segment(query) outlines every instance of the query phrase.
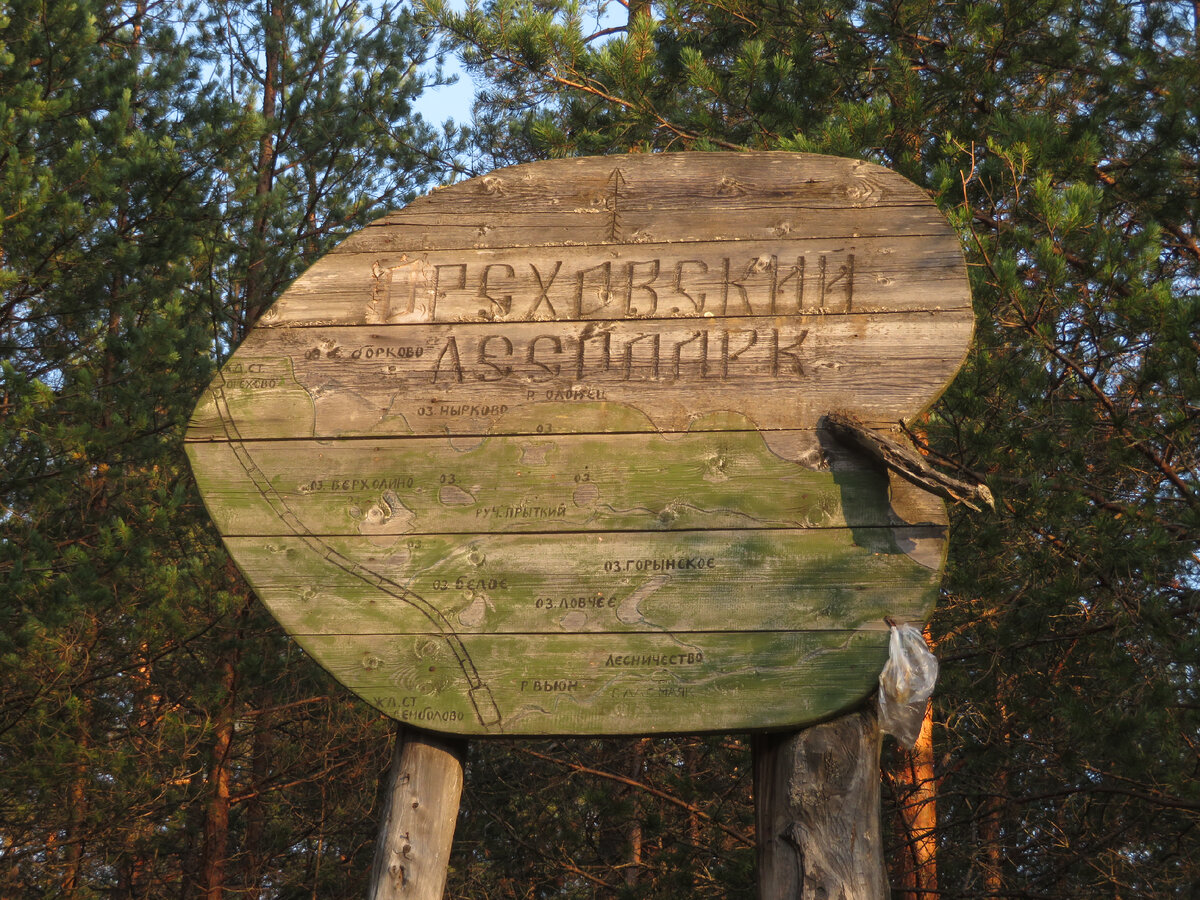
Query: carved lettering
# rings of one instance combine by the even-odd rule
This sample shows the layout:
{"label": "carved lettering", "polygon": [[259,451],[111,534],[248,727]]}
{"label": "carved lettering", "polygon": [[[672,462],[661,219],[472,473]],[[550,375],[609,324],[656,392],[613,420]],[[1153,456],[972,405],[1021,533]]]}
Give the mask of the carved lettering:
{"label": "carved lettering", "polygon": [[520,692],[539,692],[546,693],[573,692],[581,689],[582,685],[578,679],[534,679],[520,681]]}
{"label": "carved lettering", "polygon": [[[780,278],[778,267],[772,289],[772,313],[792,314],[801,312],[803,308],[804,294],[804,280],[806,261],[804,257],[798,257],[794,265],[789,267],[786,275]],[[781,291],[790,281],[792,298],[790,304],[785,304],[783,309],[777,308]]]}
{"label": "carved lettering", "polygon": [[[729,376],[729,367],[731,362],[735,362],[745,353],[757,344],[758,336],[757,331],[752,329],[735,330],[723,331],[721,335],[722,341],[722,380],[727,380]],[[730,353],[730,335],[747,335],[747,341],[743,346]]]}
{"label": "carved lettering", "polygon": [[[731,277],[731,261],[727,256],[723,261],[722,295],[720,315],[752,315],[753,311],[744,281],[754,272],[754,262],[747,265],[741,275],[741,281],[735,280]],[[736,291],[736,299],[742,308],[731,312],[729,304],[731,287]]]}
{"label": "carved lettering", "polygon": [[801,346],[808,333],[807,329],[800,331],[796,338],[792,343],[785,346],[781,346],[779,329],[772,329],[771,358],[771,374],[777,378],[782,373],[805,376],[803,364],[796,350]]}
{"label": "carved lettering", "polygon": [[[544,398],[548,401],[581,400],[602,401],[606,399],[606,391],[598,389],[577,386],[565,390],[561,389],[548,390],[544,391]],[[534,395],[533,399],[537,398],[537,393],[533,391]]]}
{"label": "carved lettering", "polygon": [[431,580],[430,584],[432,589],[436,591],[445,591],[454,590],[472,592],[494,590],[506,590],[509,586],[507,578],[499,577],[483,577],[475,578],[467,576],[459,576],[453,579],[447,578],[442,579],[436,578]]}
{"label": "carved lettering", "polygon": [[[510,337],[511,333],[458,331],[444,339],[429,370],[432,384],[494,383],[512,381],[532,386],[569,379],[561,388],[529,390],[527,399],[603,400],[605,385],[617,382],[676,382],[692,380],[725,381],[763,378],[794,379],[808,377],[803,349],[810,330],[797,324],[791,327],[741,328],[628,330],[624,333],[596,329],[589,325],[571,334],[540,333],[524,339]],[[409,358],[408,347],[393,353],[383,353],[377,347],[370,352],[395,359]],[[265,379],[257,386],[271,386],[271,379]]]}
{"label": "carved lettering", "polygon": [[636,259],[596,261],[595,248],[582,248],[581,256],[562,251],[561,258],[537,261],[515,256],[516,251],[492,252],[479,262],[429,263],[419,259],[388,267],[375,264],[367,321],[373,323],[421,321],[499,321],[629,320],[661,317],[790,315],[818,311],[845,313],[853,309],[856,259],[851,249],[780,258],[775,245],[755,254],[753,246],[743,254],[673,256],[668,253]]}
{"label": "carved lettering", "polygon": [[659,374],[659,358],[660,334],[645,334],[634,338],[626,343],[624,358],[624,379],[629,380],[632,376],[635,345],[641,344],[644,340],[650,342],[646,345],[649,354],[648,359],[645,353],[639,355],[646,363],[646,370],[651,378],[657,378]]}
{"label": "carved lettering", "polygon": [[452,335],[447,338],[446,342],[438,356],[433,372],[432,382],[436,384],[442,368],[443,361],[449,355],[448,365],[451,366],[451,375],[454,381],[461,383],[465,380],[456,338]]}
{"label": "carved lettering", "polygon": [[661,572],[687,570],[699,570],[716,568],[717,564],[715,557],[685,557],[677,558],[662,558],[609,560],[604,563],[604,572],[609,573],[632,572]]}
{"label": "carved lettering", "polygon": [[511,375],[513,370],[511,365],[500,365],[491,361],[488,352],[488,346],[490,342],[497,341],[504,347],[503,355],[511,359],[513,351],[512,341],[505,335],[489,334],[480,341],[479,348],[478,362],[494,370],[495,375],[480,372],[477,376],[480,381],[499,381]]}
{"label": "carved lettering", "polygon": [[555,280],[562,266],[562,260],[555,262],[554,268],[549,275],[548,280],[544,280],[536,265],[531,263],[530,267],[537,281],[540,291],[539,295],[527,317],[529,319],[537,318],[538,310],[544,301],[549,310],[549,318],[554,319],[558,317],[549,297],[549,291]]}
{"label": "carved lettering", "polygon": [[854,262],[854,254],[848,254],[845,262],[837,265],[837,273],[826,281],[825,277],[827,273],[826,257],[822,256],[821,307],[826,306],[829,296],[829,291],[840,282],[843,286],[843,295],[844,311],[848,313],[851,309],[853,294]]}
{"label": "carved lettering", "polygon": [[527,360],[530,364],[538,367],[545,375],[531,378],[535,381],[547,381],[560,373],[561,365],[556,362],[552,365],[547,365],[536,358],[539,342],[548,342],[553,349],[552,352],[557,355],[562,355],[562,341],[557,335],[538,335],[531,340],[528,347]]}
{"label": "carved lettering", "polygon": [[[611,277],[612,263],[607,261],[598,265],[580,270],[575,277],[575,317],[580,319],[589,318],[608,307],[612,298],[611,287]],[[587,303],[588,297],[594,297],[595,305],[588,307]]]}
{"label": "carved lettering", "polygon": [[333,477],[307,480],[296,487],[297,493],[306,494],[325,492],[390,492],[411,489],[415,486],[415,478],[411,476],[390,476],[386,477]]}
{"label": "carved lettering", "polygon": [[434,266],[434,274],[429,307],[429,319],[433,321],[436,317],[436,308],[438,300],[445,295],[442,287],[441,270],[446,269],[459,269],[459,281],[454,287],[461,290],[466,288],[468,276],[467,272],[468,266],[464,263],[458,264],[444,264]]}
{"label": "carved lettering", "polygon": [[[497,417],[506,413],[509,408],[507,404],[441,404],[436,409],[437,414],[441,416],[456,417],[462,416],[474,418],[483,417]],[[423,413],[419,412],[419,415],[434,415],[434,407],[420,407],[429,411]]]}
{"label": "carved lettering", "polygon": [[707,332],[696,331],[691,333],[689,337],[674,343],[672,355],[673,362],[672,369],[673,379],[680,379],[681,361],[684,347],[690,344],[695,344],[698,351],[698,360],[701,379],[707,377],[707,358],[708,336]]}
{"label": "carved lettering", "polygon": [[563,610],[611,609],[616,607],[618,599],[614,596],[606,597],[602,595],[594,596],[572,597],[562,597],[556,598],[540,597],[535,599],[535,608],[548,611]]}
{"label": "carved lettering", "polygon": [[689,259],[677,262],[674,270],[673,289],[693,304],[694,312],[698,315],[702,312],[706,297],[706,292],[700,290],[694,298],[683,286],[685,266],[694,271],[698,269],[698,274],[702,275],[708,273],[708,265],[704,260]]}
{"label": "carved lettering", "polygon": [[[422,260],[412,260],[402,257],[402,262],[392,266],[384,266],[377,262],[372,265],[372,294],[365,313],[367,321],[373,323],[389,323],[434,316],[433,301],[427,305],[418,303],[418,299],[425,299],[436,294],[437,270]],[[433,272],[433,286],[431,291],[430,276]]]}
{"label": "carved lettering", "polygon": [[489,281],[490,274],[492,269],[505,270],[510,281],[515,275],[515,271],[512,265],[503,263],[485,265],[480,277],[479,288],[479,298],[488,300],[492,305],[494,314],[500,316],[506,316],[510,313],[514,296],[510,293],[502,294],[499,298],[492,296]]}
{"label": "carved lettering", "polygon": [[[629,262],[627,266],[626,317],[648,317],[654,315],[658,308],[658,293],[650,286],[657,281],[661,267],[661,260],[656,259],[643,262]],[[650,272],[641,275],[643,280],[635,284],[635,272],[639,266],[647,266]],[[645,298],[645,304],[634,305],[635,293]]]}
{"label": "carved lettering", "polygon": [[424,353],[425,348],[421,346],[363,346],[352,350],[348,356],[353,360],[359,360],[394,359],[398,360],[420,358]]}
{"label": "carved lettering", "polygon": [[652,667],[657,668],[681,665],[696,665],[704,662],[704,654],[698,650],[689,652],[669,653],[660,652],[648,653],[614,654],[610,652],[605,663],[605,667]]}
{"label": "carved lettering", "polygon": [[557,506],[544,506],[519,504],[517,505],[482,507],[476,509],[476,518],[489,519],[523,519],[560,518],[566,516],[567,508],[565,504]]}
{"label": "carved lettering", "polygon": [[407,701],[415,701],[415,698],[399,698],[389,695],[375,695],[372,699],[375,706],[399,721],[406,722],[445,723],[464,721],[464,716],[463,712],[452,710],[438,710],[426,706],[418,709]]}

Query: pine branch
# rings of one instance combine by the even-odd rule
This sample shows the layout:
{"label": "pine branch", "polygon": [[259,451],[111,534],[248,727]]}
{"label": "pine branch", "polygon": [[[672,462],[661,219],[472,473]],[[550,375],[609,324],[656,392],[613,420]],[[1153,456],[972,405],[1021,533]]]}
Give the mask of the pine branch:
{"label": "pine branch", "polygon": [[674,805],[709,822],[734,839],[746,845],[754,845],[752,838],[715,820],[698,807],[670,794],[655,788],[647,784],[628,777],[585,766],[523,747],[520,751],[532,757],[563,766],[579,773],[611,780],[645,792]]}

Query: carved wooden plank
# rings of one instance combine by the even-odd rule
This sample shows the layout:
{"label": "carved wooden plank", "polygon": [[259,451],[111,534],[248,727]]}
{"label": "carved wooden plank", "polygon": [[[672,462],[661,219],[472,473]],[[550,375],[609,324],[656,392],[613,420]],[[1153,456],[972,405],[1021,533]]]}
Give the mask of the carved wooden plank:
{"label": "carved wooden plank", "polygon": [[[836,467],[837,481],[826,472],[800,467],[774,453],[758,432],[730,431],[716,435],[701,433],[666,435],[650,432],[624,433],[617,447],[609,435],[575,434],[492,436],[470,441],[428,437],[330,441],[301,439],[247,443],[247,453],[271,462],[273,492],[312,533],[375,536],[381,546],[408,534],[686,529],[881,527],[898,523],[888,496],[888,478],[876,469]],[[294,528],[280,519],[270,499],[252,482],[242,478],[242,464],[232,445],[220,442],[196,454],[195,474],[212,507],[214,519],[224,535],[291,534]],[[942,522],[935,503],[924,511],[928,521]],[[760,492],[763,484],[778,485],[777,492]]]}
{"label": "carved wooden plank", "polygon": [[[754,153],[662,154],[556,160],[552,166],[516,167],[471,180],[468,187],[439,191],[417,200],[405,210],[379,221],[385,226],[409,216],[421,216],[459,210],[480,222],[488,221],[487,212],[496,208],[508,217],[533,217],[544,211],[569,210],[586,219],[597,218],[610,228],[614,222],[626,232],[624,239],[643,230],[640,221],[626,218],[637,211],[657,215],[661,209],[682,212],[692,227],[707,227],[697,222],[697,210],[774,209],[793,211],[801,218],[784,232],[804,233],[811,224],[808,218],[814,212],[887,209],[908,206],[931,209],[927,196],[899,174],[867,162],[823,155],[780,152]],[[756,227],[777,230],[777,223],[761,217]],[[639,191],[639,181],[652,180],[654,193]],[[730,240],[745,237],[745,231],[729,233]]]}
{"label": "carved wooden plank", "polygon": [[[404,247],[372,254],[344,252],[316,263],[263,322],[268,325],[391,324],[434,322],[564,322],[706,316],[756,316],[813,313],[891,312],[963,308],[962,263],[958,247],[940,235],[838,239],[636,244],[596,256],[590,245],[517,246],[428,250]],[[543,225],[542,237],[554,232]]]}
{"label": "carved wooden plank", "polygon": [[296,635],[297,642],[339,680],[354,683],[360,696],[380,710],[410,725],[442,731],[480,730],[476,721],[511,734],[644,734],[647,722],[669,719],[677,732],[775,729],[793,717],[812,717],[847,710],[859,703],[866,689],[864,671],[873,670],[875,683],[886,659],[887,634],[873,626],[860,630],[542,635],[533,643],[528,635],[475,635],[460,633],[334,635]]}
{"label": "carved wooden plank", "polygon": [[310,654],[362,697],[404,722],[461,734],[605,734],[780,728],[823,719],[868,694],[886,653],[885,616],[921,621],[932,604],[946,547],[943,504],[840,446],[818,423],[835,409],[879,428],[920,412],[938,396],[965,356],[973,320],[958,241],[924,194],[893,172],[851,160],[773,153],[668,155],[552,161],[509,169],[436,192],[356,234],[297,280],[226,363],[196,408],[186,444],[201,488],[231,553],[265,602]]}
{"label": "carved wooden plank", "polygon": [[[945,222],[940,213],[926,205],[887,204],[887,216],[880,220],[877,207],[846,208],[822,207],[819,215],[788,200],[738,205],[728,201],[707,208],[711,214],[701,217],[694,216],[695,198],[676,198],[673,205],[658,202],[639,214],[652,221],[659,234],[672,234],[672,240],[713,241],[791,240],[796,242],[817,240],[852,239],[863,235],[904,237],[940,234]],[[611,230],[611,219],[603,215],[604,197],[597,208],[564,208],[565,202],[532,214],[521,204],[509,204],[504,234],[495,235],[469,200],[456,210],[413,207],[379,220],[351,237],[347,249],[368,254],[396,250],[439,250],[451,247],[478,249],[536,245],[544,241],[547,229],[573,232],[576,240],[606,241]],[[653,241],[644,224],[642,230],[633,229],[645,244]],[[627,204],[623,214],[631,214]]]}
{"label": "carved wooden plank", "polygon": [[[933,401],[960,363],[971,329],[971,312],[957,309],[933,319],[929,311],[911,314],[735,318],[543,325],[524,322],[499,326],[485,324],[273,329],[253,331],[217,384],[244,440],[291,434],[322,438],[375,434],[467,434],[709,430],[814,428],[824,413],[851,404],[867,422],[891,423]],[[214,391],[197,408],[189,439],[224,439],[226,426]]]}
{"label": "carved wooden plank", "polygon": [[[610,633],[691,629],[708,631],[882,628],[884,615],[918,618],[938,585],[944,528],[926,525],[906,535],[907,555],[886,529],[852,529],[641,532],[594,534],[486,535],[464,542],[460,535],[406,536],[391,543],[360,537],[228,537],[228,542],[248,576],[262,585],[260,596],[278,616],[293,620],[292,633],[368,633],[388,628],[426,630],[424,607],[409,604],[405,594],[423,597],[460,633]],[[355,604],[339,599],[363,592],[365,582],[376,580],[400,596],[387,603]]]}

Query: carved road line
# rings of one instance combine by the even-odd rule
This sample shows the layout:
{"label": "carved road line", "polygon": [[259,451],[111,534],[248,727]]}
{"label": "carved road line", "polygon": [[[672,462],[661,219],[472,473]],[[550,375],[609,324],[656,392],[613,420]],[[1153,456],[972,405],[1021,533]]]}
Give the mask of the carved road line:
{"label": "carved road line", "polygon": [[466,648],[450,623],[437,608],[421,597],[379,574],[355,562],[324,542],[306,527],[254,461],[245,445],[229,410],[224,392],[225,382],[222,372],[218,371],[214,384],[210,389],[217,407],[227,440],[239,463],[261,496],[272,508],[279,519],[317,555],[358,579],[410,606],[432,623],[438,635],[446,642],[462,670],[468,685],[468,695],[482,726],[501,731],[502,718],[489,689],[480,676]]}

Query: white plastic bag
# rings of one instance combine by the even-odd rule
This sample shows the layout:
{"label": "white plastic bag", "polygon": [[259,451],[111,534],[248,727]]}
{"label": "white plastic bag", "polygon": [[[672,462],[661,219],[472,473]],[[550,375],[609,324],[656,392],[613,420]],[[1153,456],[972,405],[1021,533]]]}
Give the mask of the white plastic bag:
{"label": "white plastic bag", "polygon": [[925,714],[927,704],[935,686],[938,674],[938,662],[928,647],[920,630],[908,624],[890,626],[889,658],[880,676],[879,707],[879,720],[881,729],[895,737],[901,744],[910,749],[915,746]]}

